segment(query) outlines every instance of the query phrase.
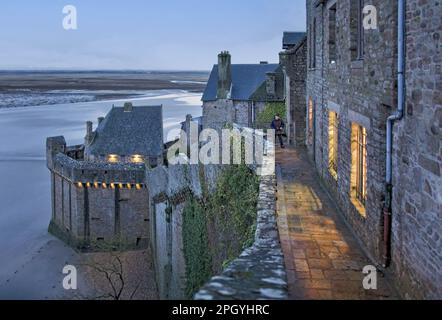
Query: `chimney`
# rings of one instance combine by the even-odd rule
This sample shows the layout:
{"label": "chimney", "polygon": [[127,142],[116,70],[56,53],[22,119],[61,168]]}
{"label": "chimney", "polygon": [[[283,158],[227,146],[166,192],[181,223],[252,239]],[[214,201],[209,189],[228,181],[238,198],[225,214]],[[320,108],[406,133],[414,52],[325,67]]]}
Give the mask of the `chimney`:
{"label": "chimney", "polygon": [[272,96],[274,96],[276,93],[276,73],[272,72],[268,72],[267,74],[266,72],[266,87],[267,95]]}
{"label": "chimney", "polygon": [[260,61],[260,64],[263,65],[267,65],[268,63],[268,61]]}
{"label": "chimney", "polygon": [[104,117],[99,117],[98,120],[98,124],[99,126],[104,119]]}
{"label": "chimney", "polygon": [[86,124],[86,129],[85,144],[88,145],[90,144],[92,140],[93,130],[93,123],[91,121],[87,121]]}
{"label": "chimney", "polygon": [[232,82],[231,73],[231,54],[227,51],[222,51],[218,56],[218,78],[217,99],[227,99],[230,91]]}
{"label": "chimney", "polygon": [[125,103],[124,104],[124,112],[132,112],[133,110],[133,106],[131,102],[127,102]]}

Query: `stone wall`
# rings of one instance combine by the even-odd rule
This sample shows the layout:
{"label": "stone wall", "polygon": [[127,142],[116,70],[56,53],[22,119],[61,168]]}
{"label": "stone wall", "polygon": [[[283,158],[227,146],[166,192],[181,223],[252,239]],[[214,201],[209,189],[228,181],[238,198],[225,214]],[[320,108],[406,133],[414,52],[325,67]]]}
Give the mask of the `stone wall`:
{"label": "stone wall", "polygon": [[392,241],[393,267],[398,277],[397,284],[406,298],[442,298],[442,157],[442,57],[440,36],[442,36],[442,3],[438,1],[428,1],[408,0],[406,10],[407,23],[406,70],[406,111],[404,119],[396,123],[394,133],[393,184],[393,237]]}
{"label": "stone wall", "polygon": [[[397,103],[397,2],[374,0],[369,3],[377,8],[378,29],[364,31],[364,44],[365,54],[362,60],[355,59],[354,22],[350,18],[354,12],[354,2],[349,0],[337,1],[307,1],[308,48],[309,66],[307,80],[307,138],[307,147],[324,185],[335,199],[345,218],[374,262],[381,265],[383,249],[383,227],[382,212],[385,196],[386,120],[395,111]],[[397,123],[394,134],[393,229],[393,276],[405,297],[441,297],[441,247],[439,239],[441,234],[440,215],[441,210],[440,169],[441,160],[439,128],[440,100],[440,52],[439,38],[441,7],[436,1],[417,1],[407,1],[407,112],[403,121]],[[364,209],[352,200],[351,189],[352,155],[352,122],[367,129],[367,196]],[[329,111],[337,112],[338,118],[338,162],[337,179],[329,169]],[[334,14],[329,8],[336,2],[336,28],[335,45],[331,48],[329,22],[330,16]],[[332,58],[329,50],[337,50]],[[313,107],[310,114],[310,102]]]}
{"label": "stone wall", "polygon": [[144,165],[95,163],[73,159],[62,152],[71,150],[65,146],[64,139],[52,140],[48,139],[48,167],[51,173],[52,211],[52,217],[49,229],[52,233],[74,246],[83,249],[98,249],[110,246],[121,246],[125,248],[146,248],[149,244],[149,214],[147,201],[149,194],[145,184]]}
{"label": "stone wall", "polygon": [[280,59],[283,66],[286,77],[286,99],[287,131],[289,143],[293,145],[305,145],[306,121],[306,89],[307,67],[307,43],[305,38],[294,48],[280,53]]}
{"label": "stone wall", "polygon": [[253,246],[244,250],[240,257],[231,262],[220,275],[214,276],[211,280],[207,282],[195,296],[195,300],[245,300],[274,299],[279,300],[288,298],[287,282],[283,254],[281,249],[276,221],[276,181],[276,177],[274,175],[261,178],[258,203],[257,228],[255,236],[255,242]]}
{"label": "stone wall", "polygon": [[[316,6],[317,1],[308,1],[308,25],[310,26],[308,43],[316,42],[316,68],[309,67],[307,81],[307,106],[311,99],[313,106],[313,126],[306,129],[314,135],[308,147],[324,183],[335,198],[345,217],[372,257],[378,261],[382,255],[380,239],[382,232],[381,221],[384,195],[385,159],[385,128],[387,116],[392,112],[395,98],[396,34],[396,5],[391,2],[381,1],[371,1],[378,9],[379,30],[365,31],[365,56],[363,60],[354,60],[352,56],[350,22],[350,0],[337,1],[336,22],[337,33],[336,40],[336,63],[330,63],[328,40],[329,35],[328,26],[330,11],[328,7],[333,1]],[[365,205],[365,217],[350,196],[351,162],[351,126],[353,122],[367,128],[367,187],[368,193]],[[337,181],[329,169],[328,122],[329,110],[338,114],[338,160]],[[316,39],[313,39],[312,24],[316,23]],[[313,51],[312,44],[308,50]]]}
{"label": "stone wall", "polygon": [[216,101],[204,102],[203,107],[203,128],[212,128],[218,130],[224,128],[226,124],[231,124],[235,123],[241,127],[253,127],[256,115],[263,111],[266,103],[262,101],[258,101],[254,102],[250,101],[224,100],[218,100]]}
{"label": "stone wall", "polygon": [[186,278],[186,265],[183,252],[182,219],[185,202],[189,195],[198,198],[202,197],[204,184],[214,187],[221,168],[214,165],[205,166],[203,171],[199,165],[172,165],[167,167],[163,166],[152,169],[146,168],[146,182],[150,187],[149,191],[151,196],[149,200],[151,226],[152,244],[159,294],[162,299],[181,299],[185,298]]}

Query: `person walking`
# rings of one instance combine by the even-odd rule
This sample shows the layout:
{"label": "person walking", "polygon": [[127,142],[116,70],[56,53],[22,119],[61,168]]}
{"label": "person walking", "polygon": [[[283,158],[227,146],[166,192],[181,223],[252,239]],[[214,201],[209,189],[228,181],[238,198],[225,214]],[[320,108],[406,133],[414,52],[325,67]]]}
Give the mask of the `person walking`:
{"label": "person walking", "polygon": [[275,133],[278,138],[281,148],[285,148],[283,141],[283,136],[287,136],[285,134],[284,127],[285,129],[285,124],[281,118],[279,114],[276,114],[271,124],[271,128],[276,131],[275,132]]}

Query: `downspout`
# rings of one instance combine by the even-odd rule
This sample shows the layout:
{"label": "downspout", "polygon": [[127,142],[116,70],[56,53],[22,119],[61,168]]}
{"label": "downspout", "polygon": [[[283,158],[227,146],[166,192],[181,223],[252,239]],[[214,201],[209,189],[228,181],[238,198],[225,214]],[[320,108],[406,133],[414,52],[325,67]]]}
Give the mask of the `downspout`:
{"label": "downspout", "polygon": [[392,163],[393,141],[393,126],[395,122],[400,120],[404,117],[405,99],[405,0],[398,0],[398,80],[398,94],[397,98],[398,104],[397,111],[387,118],[386,137],[387,138],[386,145],[386,192],[384,210],[384,225],[383,240],[384,244],[383,261],[383,266],[388,267],[391,261],[391,240],[392,218]]}

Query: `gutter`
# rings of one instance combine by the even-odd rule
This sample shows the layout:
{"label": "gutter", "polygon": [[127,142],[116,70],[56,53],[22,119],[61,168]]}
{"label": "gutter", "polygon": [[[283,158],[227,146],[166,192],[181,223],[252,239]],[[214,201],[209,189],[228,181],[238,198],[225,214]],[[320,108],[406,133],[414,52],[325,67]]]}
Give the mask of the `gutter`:
{"label": "gutter", "polygon": [[383,267],[385,268],[389,266],[391,261],[391,242],[392,208],[392,192],[393,188],[392,181],[392,162],[393,140],[393,126],[395,122],[400,120],[404,117],[405,101],[405,0],[398,0],[398,66],[398,91],[397,98],[398,104],[397,111],[388,117],[386,129],[386,175],[385,179],[386,187],[385,201],[383,213],[384,217],[384,225],[383,240],[384,244],[383,257]]}

